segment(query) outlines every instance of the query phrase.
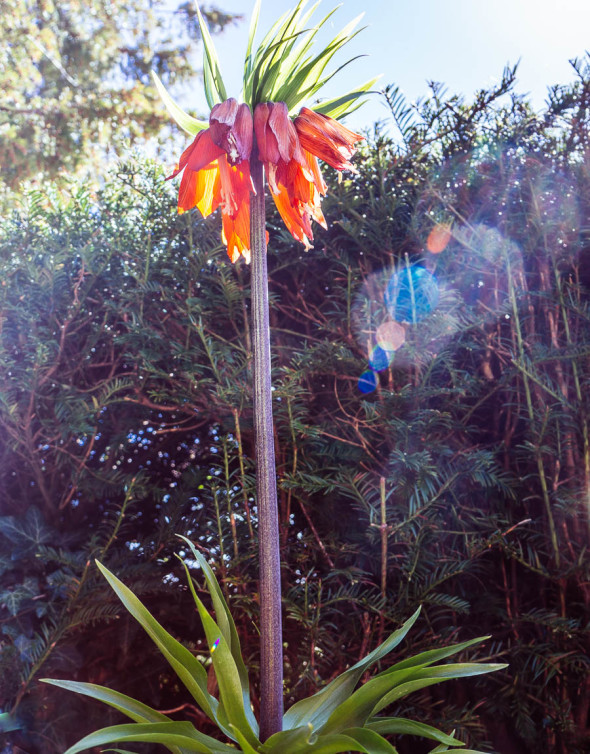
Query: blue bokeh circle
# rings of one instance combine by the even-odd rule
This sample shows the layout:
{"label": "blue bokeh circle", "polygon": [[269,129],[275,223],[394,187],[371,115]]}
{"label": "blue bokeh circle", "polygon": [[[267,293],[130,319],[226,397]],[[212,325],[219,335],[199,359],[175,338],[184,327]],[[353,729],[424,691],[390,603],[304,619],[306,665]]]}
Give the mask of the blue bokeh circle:
{"label": "blue bokeh circle", "polygon": [[397,271],[389,280],[385,292],[385,303],[391,317],[398,322],[414,323],[424,319],[437,307],[439,300],[439,289],[435,277],[425,268],[419,265],[414,265]]}

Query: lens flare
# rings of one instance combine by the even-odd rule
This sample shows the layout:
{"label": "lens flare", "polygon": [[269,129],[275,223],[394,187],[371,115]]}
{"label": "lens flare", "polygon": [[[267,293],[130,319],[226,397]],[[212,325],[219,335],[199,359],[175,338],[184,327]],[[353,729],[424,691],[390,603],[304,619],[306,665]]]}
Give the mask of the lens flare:
{"label": "lens flare", "polygon": [[387,350],[378,345],[371,350],[369,357],[369,364],[372,370],[377,372],[382,371],[388,368],[392,360],[394,355],[392,350]]}
{"label": "lens flare", "polygon": [[358,388],[361,393],[366,394],[373,392],[377,386],[377,376],[375,372],[370,370],[367,370],[361,374],[358,380]]}
{"label": "lens flare", "polygon": [[385,302],[391,317],[398,322],[416,323],[426,318],[437,306],[439,299],[439,289],[435,277],[424,267],[417,264],[397,271],[390,279],[385,292]]}
{"label": "lens flare", "polygon": [[405,342],[406,338],[406,332],[404,327],[395,321],[391,320],[382,323],[377,329],[375,335],[377,345],[386,352],[398,350]]}
{"label": "lens flare", "polygon": [[439,254],[446,248],[452,237],[451,228],[447,225],[439,223],[430,231],[427,239],[426,246],[429,252],[433,254]]}
{"label": "lens flare", "polygon": [[220,638],[217,638],[210,650],[211,654],[214,652],[219,645],[220,643]]}

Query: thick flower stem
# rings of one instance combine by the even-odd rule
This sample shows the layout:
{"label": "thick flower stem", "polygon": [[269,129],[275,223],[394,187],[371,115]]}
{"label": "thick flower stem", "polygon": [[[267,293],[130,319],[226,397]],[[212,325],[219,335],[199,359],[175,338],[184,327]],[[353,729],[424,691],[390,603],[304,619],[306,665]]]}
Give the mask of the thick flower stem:
{"label": "thick flower stem", "polygon": [[283,699],[283,675],[280,554],[277,495],[272,410],[270,335],[269,322],[264,183],[263,164],[254,156],[249,164],[256,195],[251,198],[251,284],[254,369],[254,418],[256,449],[258,529],[260,571],[261,693],[260,718],[260,737],[262,741],[282,729]]}

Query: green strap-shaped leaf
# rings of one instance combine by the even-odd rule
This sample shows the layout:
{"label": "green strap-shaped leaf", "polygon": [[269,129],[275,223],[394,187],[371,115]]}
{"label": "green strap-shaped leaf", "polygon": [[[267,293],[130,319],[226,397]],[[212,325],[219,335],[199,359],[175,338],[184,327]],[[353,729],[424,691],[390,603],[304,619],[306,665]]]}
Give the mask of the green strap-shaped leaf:
{"label": "green strap-shaped leaf", "polygon": [[493,664],[466,663],[424,668],[407,668],[376,677],[370,680],[339,705],[322,728],[322,732],[329,733],[339,732],[350,726],[361,727],[365,725],[368,718],[404,696],[415,691],[447,680],[492,672],[506,666]]}
{"label": "green strap-shaped leaf", "polygon": [[167,716],[132,698],[121,693],[96,684],[71,681],[66,680],[41,679],[41,681],[80,694],[85,695],[105,703],[126,715],[136,722],[165,722],[171,720]]}
{"label": "green strap-shaped leaf", "polygon": [[174,101],[168,93],[162,82],[154,71],[152,71],[153,80],[166,108],[172,117],[184,131],[193,136],[200,131],[205,129],[209,126],[209,122],[199,120],[191,116],[181,109]]}
{"label": "green strap-shaped leaf", "polygon": [[[214,754],[214,751],[199,739],[204,734],[199,734],[190,723],[185,721],[181,722],[170,721],[161,723],[138,723],[113,726],[102,729],[86,736],[67,750],[64,754],[75,754],[93,747],[120,742],[147,742],[161,744],[168,747],[181,747],[189,752],[198,752],[202,754]],[[236,754],[236,749],[226,745],[224,749],[217,749],[227,754]],[[217,742],[219,746],[225,746],[219,742]]]}
{"label": "green strap-shaped leaf", "polygon": [[[258,726],[251,709],[249,715],[246,711],[241,678],[229,644],[217,622],[213,619],[198,596],[185,563],[190,588],[204,628],[207,640],[211,649],[211,656],[219,689],[220,702],[217,712],[217,721],[219,725],[230,730],[237,728],[254,747],[260,745],[257,735]],[[250,723],[254,719],[255,729]]]}
{"label": "green strap-shaped leaf", "polygon": [[217,621],[224,637],[230,646],[237,666],[241,669],[246,689],[249,690],[248,675],[241,653],[239,636],[232,616],[220,586],[212,570],[205,557],[198,551],[190,540],[183,536],[179,535],[190,547],[194,557],[203,572],[212,601]]}
{"label": "green strap-shaped leaf", "polygon": [[[320,23],[313,28],[306,28],[309,21],[320,3],[319,0],[302,16],[303,3],[292,17],[292,22],[284,34],[288,36],[281,36],[278,43],[271,40],[260,61],[260,67],[264,72],[264,76],[259,87],[259,96],[269,100],[285,101],[278,95],[278,91],[283,84],[293,77],[302,59],[312,45],[313,40],[320,28],[337,9],[332,10]],[[266,60],[272,51],[272,60]],[[274,65],[270,65],[273,61],[277,61]]]}
{"label": "green strap-shaped leaf", "polygon": [[343,731],[342,734],[321,736],[317,736],[310,724],[296,729],[278,732],[269,738],[262,746],[262,754],[327,754],[331,752],[354,751],[365,751],[371,754],[397,754],[396,749],[376,732],[359,728],[353,728]]}
{"label": "green strap-shaped leaf", "polygon": [[[154,709],[126,695],[99,685],[87,683],[64,680],[41,679],[42,681],[76,693],[82,694],[103,702],[125,714],[136,722],[170,722],[170,718]],[[198,733],[204,744],[208,745],[215,754],[224,754],[229,749],[226,745],[207,735]],[[184,754],[185,750],[175,747],[169,747],[174,754]]]}
{"label": "green strap-shaped leaf", "polygon": [[194,557],[202,569],[212,601],[217,623],[229,647],[237,669],[241,686],[245,713],[254,732],[258,735],[258,723],[252,710],[250,696],[250,684],[247,670],[242,656],[240,642],[235,623],[218,582],[206,559],[196,549],[192,542],[185,537],[181,535],[180,536],[190,547]]}
{"label": "green strap-shaped leaf", "polygon": [[431,726],[405,718],[399,718],[391,717],[389,718],[372,718],[367,722],[366,727],[379,733],[384,734],[412,735],[434,740],[440,743],[451,746],[462,746],[462,742],[450,735],[448,735]]}
{"label": "green strap-shaped leaf", "polygon": [[261,750],[261,747],[254,748],[238,728],[230,724],[230,728],[231,728],[234,735],[234,738],[240,746],[243,754],[260,754]]}
{"label": "green strap-shaped leaf", "polygon": [[[261,4],[261,0],[256,0],[256,2],[252,13],[249,30],[245,60],[244,75],[244,84],[248,81],[252,70],[253,62],[253,45],[257,30]],[[247,95],[245,91],[243,95]]]}
{"label": "green strap-shaped leaf", "polygon": [[377,678],[372,678],[339,704],[321,728],[321,733],[337,733],[349,727],[363,727],[370,716],[377,713],[376,706],[391,690],[405,681],[414,680],[418,671],[411,668]]}
{"label": "green strap-shaped leaf", "polygon": [[[284,730],[298,727],[309,722],[314,728],[318,729],[325,723],[336,708],[349,697],[366,669],[392,651],[404,638],[417,619],[420,612],[420,608],[407,621],[384,642],[363,659],[344,672],[325,687],[314,695],[296,703],[284,714],[283,725]],[[342,727],[355,727],[355,723],[350,723]]]}
{"label": "green strap-shaped leaf", "polygon": [[[497,671],[506,668],[507,664],[477,663],[464,663],[462,664],[453,664],[417,669],[414,676],[416,680],[407,681],[394,688],[388,693],[382,696],[373,709],[374,715],[389,705],[410,693],[434,684],[463,677],[468,677]],[[395,677],[396,673],[392,673],[369,682],[363,688],[374,682],[379,683],[384,680]],[[409,672],[406,670],[398,671],[403,674]]]}
{"label": "green strap-shaped leaf", "polygon": [[[336,8],[309,29],[308,24],[318,6],[319,2],[303,13],[306,0],[302,0],[291,10],[286,12],[265,36],[253,55],[252,51],[253,41],[258,19],[259,5],[255,7],[248,43],[247,57],[244,72],[244,98],[253,108],[261,101],[284,101],[291,112],[318,93],[325,83],[352,61],[348,61],[324,77],[326,67],[335,54],[363,29],[355,29],[363,15],[350,22],[328,43],[324,45],[316,56],[309,54],[319,29],[330,19]],[[376,79],[341,97],[324,103],[319,111],[334,117],[342,117],[358,108],[364,102],[360,98],[367,95]]]}
{"label": "green strap-shaped leaf", "polygon": [[197,2],[195,0],[198,19],[204,47],[204,78],[206,98],[211,109],[215,104],[227,100],[227,95],[224,83],[222,77],[218,59],[214,44]]}
{"label": "green strap-shaped leaf", "polygon": [[103,565],[96,560],[99,569],[103,574],[125,607],[141,625],[160,650],[200,707],[210,719],[217,723],[217,713],[218,702],[207,690],[207,673],[199,661],[179,642],[175,639],[162,627],[133,593]]}
{"label": "green strap-shaped leaf", "polygon": [[383,737],[373,730],[365,728],[351,728],[343,731],[343,735],[349,736],[362,745],[372,754],[397,754],[397,750]]}
{"label": "green strap-shaped leaf", "polygon": [[295,108],[307,98],[311,96],[321,88],[331,76],[322,80],[322,75],[326,67],[335,54],[346,44],[354,38],[362,29],[352,33],[352,31],[362,18],[362,14],[348,24],[331,42],[324,46],[320,53],[306,65],[287,72],[284,86],[277,86],[277,90],[272,94],[276,99],[287,102],[289,109]]}
{"label": "green strap-shaped leaf", "polygon": [[413,667],[427,667],[432,664],[455,654],[457,654],[474,645],[487,640],[491,637],[488,635],[469,640],[464,642],[433,650],[428,650],[401,661],[393,665],[374,677],[378,677],[395,671]]}
{"label": "green strap-shaped leaf", "polygon": [[320,113],[336,119],[342,118],[354,111],[363,104],[364,100],[359,99],[370,93],[371,89],[381,76],[375,78],[339,97],[325,101],[317,105],[313,105],[313,110]]}
{"label": "green strap-shaped leaf", "polygon": [[270,737],[263,745],[261,750],[263,754],[338,754],[342,752],[358,751],[372,754],[372,750],[366,747],[352,736],[340,735],[317,736],[311,726],[303,726],[297,729],[289,731],[282,731]]}
{"label": "green strap-shaped leaf", "polygon": [[253,57],[252,62],[248,76],[244,81],[244,89],[245,101],[252,104],[258,104],[252,101],[255,87],[255,79],[258,74],[262,59],[271,40],[275,38],[282,27],[292,12],[290,10],[283,13],[267,33],[258,47]]}
{"label": "green strap-shaped leaf", "polygon": [[312,743],[301,754],[339,754],[342,752],[363,752],[366,754],[372,754],[370,750],[365,747],[353,738],[340,734],[336,735],[319,736],[316,742]]}
{"label": "green strap-shaped leaf", "polygon": [[309,724],[292,729],[280,731],[274,734],[267,739],[263,745],[262,749],[265,754],[298,754],[305,751],[310,744],[310,740],[314,737],[313,727]]}
{"label": "green strap-shaped leaf", "polygon": [[260,80],[266,76],[267,72],[276,60],[280,60],[285,41],[290,38],[293,33],[297,31],[297,22],[301,15],[302,9],[308,0],[301,0],[296,7],[282,16],[265,37],[258,50],[256,55],[252,77],[252,86],[251,93],[253,106],[268,99]]}

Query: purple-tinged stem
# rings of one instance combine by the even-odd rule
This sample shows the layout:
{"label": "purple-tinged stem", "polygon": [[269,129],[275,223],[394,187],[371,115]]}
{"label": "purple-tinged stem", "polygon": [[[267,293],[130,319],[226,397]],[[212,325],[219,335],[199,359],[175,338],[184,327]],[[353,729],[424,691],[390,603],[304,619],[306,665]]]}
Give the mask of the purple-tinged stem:
{"label": "purple-tinged stem", "polygon": [[250,165],[252,179],[256,194],[251,197],[251,293],[254,366],[254,419],[256,450],[257,501],[260,574],[261,688],[260,717],[260,739],[264,741],[282,728],[283,703],[283,664],[279,528],[272,411],[271,366],[264,184],[264,169],[262,163],[253,155]]}

